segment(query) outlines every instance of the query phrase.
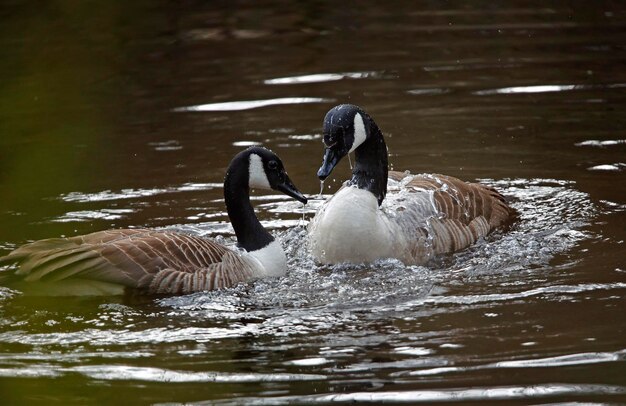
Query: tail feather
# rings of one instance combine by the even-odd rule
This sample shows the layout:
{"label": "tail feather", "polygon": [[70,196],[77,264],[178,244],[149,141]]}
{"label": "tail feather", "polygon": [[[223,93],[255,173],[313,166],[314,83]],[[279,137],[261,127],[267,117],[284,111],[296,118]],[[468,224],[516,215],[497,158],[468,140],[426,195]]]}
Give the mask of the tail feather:
{"label": "tail feather", "polygon": [[56,280],[64,278],[57,274],[68,267],[71,267],[84,260],[94,258],[98,255],[94,252],[83,248],[78,248],[59,252],[42,252],[35,256],[29,257],[24,260],[20,263],[20,269],[19,273],[25,275],[25,279],[30,280]]}
{"label": "tail feather", "polygon": [[28,276],[24,278],[27,281],[47,281],[54,282],[74,277],[80,277],[88,271],[91,275],[97,268],[102,266],[102,261],[92,252],[87,251],[68,256],[63,262],[57,262],[45,263],[37,269],[32,271]]}
{"label": "tail feather", "polygon": [[72,249],[78,246],[75,244],[69,244],[68,239],[56,238],[39,241],[25,245],[16,249],[4,257],[0,257],[0,266],[17,265],[17,269],[11,268],[0,272],[0,280],[4,283],[9,283],[12,281],[25,278],[36,268],[42,264],[63,254]]}
{"label": "tail feather", "polygon": [[[121,281],[129,283],[128,278],[124,278],[125,274],[111,272],[111,265],[90,245],[84,245],[79,237],[72,238],[57,238],[38,241],[21,247],[13,251],[4,257],[0,258],[0,265],[18,265],[16,270],[11,268],[0,273],[0,281],[4,284],[11,284],[22,280],[26,282],[56,282],[72,278],[100,279],[104,281],[117,283]],[[104,279],[97,277],[104,275]]]}

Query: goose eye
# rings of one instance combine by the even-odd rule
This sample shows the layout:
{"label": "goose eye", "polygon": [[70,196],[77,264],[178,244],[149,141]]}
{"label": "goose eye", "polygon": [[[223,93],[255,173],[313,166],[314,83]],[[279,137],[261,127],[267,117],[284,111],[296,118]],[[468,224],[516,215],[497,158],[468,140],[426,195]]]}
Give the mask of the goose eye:
{"label": "goose eye", "polygon": [[278,165],[277,161],[273,160],[268,162],[268,168],[272,170],[274,170],[278,168]]}

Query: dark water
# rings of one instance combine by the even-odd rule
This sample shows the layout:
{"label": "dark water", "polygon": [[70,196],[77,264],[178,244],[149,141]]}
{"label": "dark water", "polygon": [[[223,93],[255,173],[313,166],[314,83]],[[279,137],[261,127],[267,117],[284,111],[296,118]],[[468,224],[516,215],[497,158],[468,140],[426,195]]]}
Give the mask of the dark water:
{"label": "dark water", "polygon": [[[130,226],[167,227],[233,242],[223,205],[221,182],[231,155],[254,142],[270,147],[281,156],[298,188],[314,196],[320,189],[315,173],[321,161],[320,125],[327,109],[345,101],[364,106],[385,132],[393,169],[442,173],[494,185],[510,198],[521,217],[512,229],[426,267],[407,267],[390,259],[371,266],[317,267],[307,253],[305,225],[321,201],[303,207],[279,196],[259,194],[255,202],[260,217],[288,249],[289,276],[239,286],[230,290],[163,299],[83,298],[31,298],[0,289],[0,395],[3,404],[150,403],[191,402],[224,404],[399,403],[601,404],[626,402],[626,4],[616,1],[580,2],[296,2],[39,2],[8,1],[0,5],[0,254],[31,240]],[[331,194],[349,174],[348,162],[337,167],[323,194]]]}

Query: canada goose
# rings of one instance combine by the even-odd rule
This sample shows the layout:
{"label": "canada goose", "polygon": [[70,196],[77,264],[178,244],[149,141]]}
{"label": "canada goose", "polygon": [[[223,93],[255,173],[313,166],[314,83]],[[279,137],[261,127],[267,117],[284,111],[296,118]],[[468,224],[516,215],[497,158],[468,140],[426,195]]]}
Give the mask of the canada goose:
{"label": "canada goose", "polygon": [[249,192],[251,188],[272,189],[282,192],[303,203],[308,201],[291,182],[280,159],[271,151],[258,147],[252,147],[239,153],[232,159],[225,176],[224,193],[228,215],[232,223],[240,249],[232,249],[210,240],[174,232],[142,229],[123,229],[103,231],[81,236],[41,240],[18,248],[0,260],[0,264],[18,263],[17,271],[0,271],[0,282],[30,294],[47,295],[103,295],[122,294],[127,290],[145,294],[184,294],[227,287],[257,278],[284,275],[286,271],[286,256],[280,245],[263,227],[256,216],[250,202]]}
{"label": "canada goose", "polygon": [[320,208],[309,227],[310,244],[314,258],[321,263],[337,263],[342,262],[365,263],[382,258],[396,258],[407,264],[423,264],[438,254],[451,252],[465,248],[511,218],[514,212],[495,189],[476,183],[467,183],[452,177],[441,175],[417,175],[387,170],[387,148],[381,131],[372,118],[358,106],[344,104],[332,108],[325,117],[323,127],[323,140],[325,147],[323,163],[317,174],[320,180],[325,180],[342,157],[354,151],[356,160],[351,179]]}

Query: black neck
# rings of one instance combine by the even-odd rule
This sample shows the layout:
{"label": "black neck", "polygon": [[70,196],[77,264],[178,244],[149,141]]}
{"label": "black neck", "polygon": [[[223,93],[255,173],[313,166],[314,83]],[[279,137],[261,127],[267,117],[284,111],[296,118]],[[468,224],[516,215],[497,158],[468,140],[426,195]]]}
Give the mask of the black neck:
{"label": "black neck", "polygon": [[248,166],[248,162],[239,162],[239,165],[233,162],[227,172],[224,184],[224,193],[227,212],[235,232],[238,241],[238,245],[248,251],[252,251],[264,248],[275,239],[263,227],[257,218],[250,202],[248,181],[249,179]]}
{"label": "black neck", "polygon": [[368,190],[376,196],[380,206],[386,195],[388,174],[388,154],[386,145],[384,141],[382,133],[372,119],[366,116],[364,120],[368,137],[355,151],[355,158],[356,162],[353,171],[353,176],[349,183],[351,185],[356,185],[358,188]]}

